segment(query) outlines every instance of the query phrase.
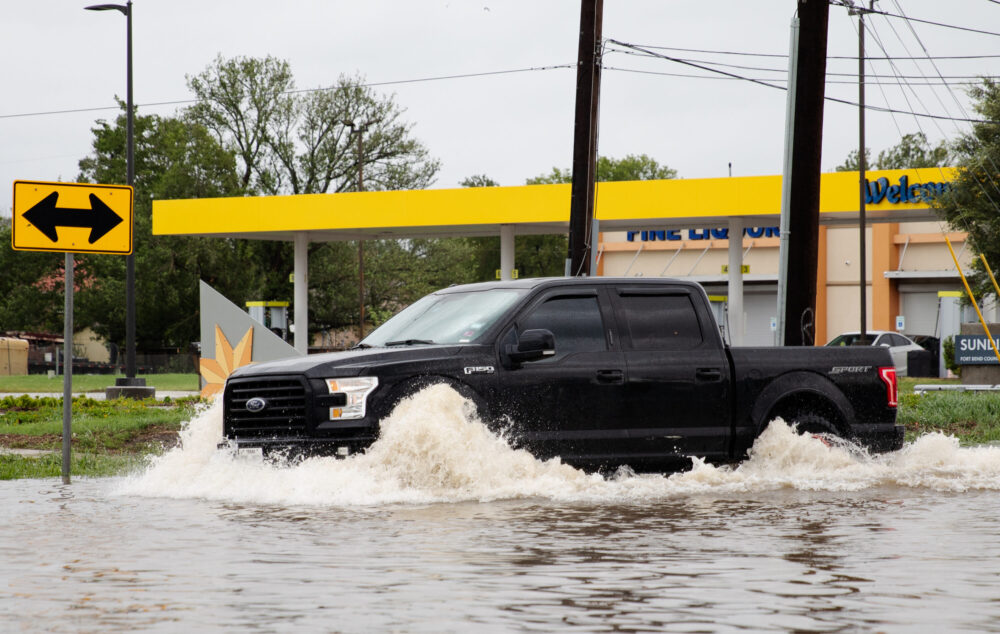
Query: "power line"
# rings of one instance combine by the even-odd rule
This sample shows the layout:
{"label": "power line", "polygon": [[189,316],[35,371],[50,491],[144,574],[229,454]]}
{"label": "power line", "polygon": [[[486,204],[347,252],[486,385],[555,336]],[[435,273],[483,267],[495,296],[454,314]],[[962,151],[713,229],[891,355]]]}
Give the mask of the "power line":
{"label": "power line", "polygon": [[[787,68],[777,68],[732,64],[711,60],[684,58],[675,58],[681,61],[698,63],[729,68],[787,74]],[[898,78],[911,79],[928,79],[923,75],[904,75],[894,74],[886,75],[873,72],[870,76],[879,79],[894,79]],[[978,80],[984,75],[952,75],[950,76],[941,76],[942,81],[947,79],[968,80]],[[659,57],[661,56],[638,52],[614,49],[610,51],[639,57]],[[856,77],[856,73],[832,72],[827,72],[826,77]],[[891,62],[896,58],[884,58]],[[989,78],[999,78],[990,74]],[[907,58],[911,59],[927,59],[925,58]]]}
{"label": "power line", "polygon": [[[560,64],[554,65],[473,73],[438,76],[401,80],[378,82],[370,82],[357,85],[357,87],[375,87],[478,77],[571,68],[575,68],[575,64]],[[0,119],[6,119],[49,115],[118,110],[120,106],[103,106],[95,107],[8,114],[0,115]],[[135,107],[152,107],[196,103],[196,99],[186,99],[138,104]],[[341,87],[335,86],[310,89],[299,89],[287,91],[281,94],[294,94],[336,90]]]}
{"label": "power line", "polygon": [[[716,81],[746,81],[752,78],[744,77],[716,76],[685,73],[675,73],[628,68],[604,65],[602,69],[613,71],[647,75],[711,80]],[[976,85],[980,82],[973,80],[966,81],[944,81],[906,82],[907,86],[969,86]],[[857,85],[857,80],[827,80],[825,84]],[[866,85],[898,85],[895,81],[866,81]],[[787,78],[754,78],[761,81],[787,82]]]}
{"label": "power line", "polygon": [[[774,84],[767,81],[743,76],[730,72],[701,65],[688,61],[662,54],[653,53],[635,45],[609,39],[608,41],[621,46],[645,52],[652,56],[694,67],[707,72],[716,73],[772,88],[787,91],[786,87]],[[925,113],[920,113],[876,106],[866,105],[865,109],[877,112],[904,114],[933,119],[959,121],[974,123],[1000,123],[981,119],[961,118]],[[837,103],[858,107],[859,103],[828,96],[824,96],[825,100]]]}
{"label": "power line", "polygon": [[[676,51],[678,52],[723,55],[753,57],[761,57],[787,59],[788,55],[783,53],[759,53],[744,51],[735,51],[670,47],[645,44],[635,44],[647,49]],[[972,59],[991,59],[1000,58],[1000,53],[990,55],[967,55],[933,56],[932,59],[945,60]],[[928,57],[872,56],[866,56],[865,59],[871,61],[904,60],[913,59],[924,60]],[[858,56],[826,56],[830,59],[856,61]],[[988,0],[999,4],[1000,0]]]}
{"label": "power line", "polygon": [[1000,33],[966,27],[910,17],[903,15],[890,13],[878,10],[871,10],[865,9],[866,13],[871,13],[902,19],[906,21],[922,23],[946,28],[1000,37]]}

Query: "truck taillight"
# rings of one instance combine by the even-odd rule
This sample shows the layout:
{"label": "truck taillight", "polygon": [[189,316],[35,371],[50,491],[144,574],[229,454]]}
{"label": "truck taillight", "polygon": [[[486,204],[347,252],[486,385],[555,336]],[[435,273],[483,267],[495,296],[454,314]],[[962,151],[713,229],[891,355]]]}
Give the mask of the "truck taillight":
{"label": "truck taillight", "polygon": [[898,406],[898,386],[896,370],[895,366],[879,367],[879,374],[887,389],[887,405],[894,408]]}

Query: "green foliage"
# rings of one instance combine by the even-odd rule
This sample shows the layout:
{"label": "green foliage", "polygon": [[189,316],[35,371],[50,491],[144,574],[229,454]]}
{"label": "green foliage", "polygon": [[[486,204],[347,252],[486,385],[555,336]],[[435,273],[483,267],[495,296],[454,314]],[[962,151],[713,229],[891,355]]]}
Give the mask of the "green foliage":
{"label": "green foliage", "polygon": [[[186,118],[210,129],[217,141],[237,158],[240,185],[246,193],[293,194],[357,191],[360,168],[364,190],[416,189],[431,185],[440,165],[420,142],[411,137],[412,125],[402,120],[403,111],[391,96],[383,96],[364,86],[364,78],[341,75],[330,89],[290,93],[295,84],[288,63],[269,56],[263,59],[218,57],[205,71],[187,80],[199,101],[186,111]],[[365,311],[395,311],[436,284],[444,286],[462,279],[462,254],[451,248],[433,246],[434,241],[365,241]],[[309,248],[310,294],[310,331],[322,330],[356,324],[359,316],[358,243],[312,243]],[[288,280],[293,268],[293,249],[290,243],[256,241],[237,246],[243,264],[232,269],[242,277],[242,290],[218,289],[233,301],[290,299],[292,287]]]}
{"label": "green foliage", "polygon": [[[873,163],[871,159],[871,152],[869,148],[865,148],[865,160],[866,168],[879,170],[938,167],[947,165],[950,157],[946,142],[942,141],[934,146],[930,145],[924,133],[919,132],[904,135],[898,144],[880,152],[877,159]],[[835,171],[859,171],[858,151],[853,149],[841,165],[836,166]]]}
{"label": "green foliage", "polygon": [[876,169],[893,169],[938,167],[947,165],[949,160],[949,152],[945,141],[941,141],[935,146],[931,146],[923,132],[905,134],[898,144],[879,153],[876,163]]}
{"label": "green foliage", "polygon": [[[843,163],[835,167],[835,171],[839,172],[850,171],[860,171],[859,154],[857,149],[850,152]],[[865,150],[865,164],[867,169],[874,169],[871,159],[871,149],[866,147]]]}
{"label": "green foliage", "polygon": [[[199,338],[198,305],[198,280],[203,278],[222,292],[239,300],[248,282],[246,267],[241,265],[240,245],[232,241],[204,238],[152,237],[152,200],[158,198],[187,198],[232,196],[240,193],[233,154],[220,146],[202,125],[173,118],[141,114],[135,117],[135,231],[137,342],[139,349],[182,347]],[[106,255],[78,255],[79,292],[75,297],[75,323],[88,325],[123,349],[125,334],[125,257]],[[111,123],[101,120],[93,129],[93,153],[80,161],[79,182],[126,183],[126,116],[124,112]]]}
{"label": "green foliage", "polygon": [[[660,164],[654,159],[645,154],[637,155],[630,154],[621,159],[617,159],[601,156],[597,158],[597,181],[625,181],[671,179],[678,177],[676,170]],[[572,183],[572,170],[553,167],[552,172],[527,179],[527,185]]]}
{"label": "green foliage", "polygon": [[[515,264],[520,278],[559,276],[564,275],[568,246],[567,234],[518,236],[515,242]],[[669,179],[677,177],[676,170],[660,164],[654,159],[645,154],[635,155],[630,154],[620,159],[597,157],[597,181],[616,181]],[[489,237],[469,239],[475,254],[475,279],[482,281],[493,280],[500,265],[499,238]],[[551,172],[527,179],[527,185],[572,183],[572,170],[553,167]],[[497,185],[494,181],[484,174],[466,178],[461,184],[466,187]]]}
{"label": "green foliage", "polygon": [[[363,170],[365,190],[422,188],[431,183],[440,165],[411,134],[412,124],[402,121],[403,110],[389,97],[378,95],[358,77],[341,76],[330,90],[289,93],[295,84],[288,63],[274,58],[218,58],[204,72],[187,80],[199,101],[179,117],[135,116],[135,246],[137,301],[137,337],[138,349],[183,348],[200,337],[198,279],[204,280],[239,306],[248,300],[290,300],[293,251],[291,243],[183,237],[151,236],[152,200],[266,194],[356,191],[359,171]],[[0,251],[0,323],[3,329],[60,332],[63,326],[62,254]],[[404,245],[374,246],[366,259],[375,307],[393,306],[416,295],[433,283],[453,283],[447,272],[469,271],[468,262],[462,265],[462,249]],[[77,255],[75,319],[123,349],[125,322],[125,258],[119,256]],[[310,248],[311,288],[310,303],[311,329],[343,325],[357,319],[358,272],[355,243],[312,244]],[[80,162],[79,182],[126,183],[126,119],[124,111],[113,121],[98,121],[93,130],[93,152]],[[0,240],[10,241],[10,223],[1,223]],[[391,280],[372,278],[384,269],[397,276]],[[353,134],[347,121],[361,123],[361,135]],[[439,255],[448,261],[432,262]]]}
{"label": "green foliage", "polygon": [[[991,79],[984,79],[982,83],[970,90],[974,109],[983,119],[982,123],[973,124],[971,133],[962,136],[952,145],[958,170],[949,191],[935,199],[934,204],[939,214],[954,230],[968,232],[968,243],[973,253],[980,254],[996,269],[1000,259],[1000,147],[1000,85]],[[968,274],[976,299],[982,299],[985,295],[994,294],[993,286],[981,260],[976,257]]]}
{"label": "green foliage", "polygon": [[[126,399],[103,401],[83,397],[73,399],[73,422],[71,473],[75,476],[105,476],[121,474],[144,465],[147,456],[159,453],[176,442],[182,422],[192,417],[201,401],[196,398],[178,399],[169,404],[153,400],[137,401]],[[46,452],[41,455],[0,454],[0,479],[56,477],[61,475],[62,401],[58,398],[7,397],[0,399],[0,439],[5,447]]]}
{"label": "green foliage", "polygon": [[[72,403],[74,436],[92,438],[103,436],[110,438],[121,437],[122,433],[130,433],[152,425],[166,425],[176,429],[180,422],[190,418],[196,405],[201,402],[198,398],[178,399],[169,405],[150,399],[143,401],[130,399],[98,400],[87,397],[74,397]],[[0,435],[13,434],[27,436],[62,435],[62,398],[37,397],[23,396],[6,396],[0,399]]]}
{"label": "green foliage", "polygon": [[[187,80],[199,102],[187,110],[187,117],[211,130],[218,141],[238,158],[241,187],[247,192],[269,194],[291,193],[296,194],[356,191],[359,163],[363,168],[365,190],[420,189],[431,184],[440,165],[420,142],[411,137],[412,124],[402,122],[402,110],[392,97],[380,96],[364,84],[364,78],[341,75],[333,87],[293,93],[294,81],[288,62],[270,56],[263,58],[236,57],[228,60],[219,56],[201,73]],[[359,145],[356,134],[363,135]]]}
{"label": "green foliage", "polygon": [[954,336],[947,336],[942,343],[942,352],[943,354],[945,367],[960,377],[961,371],[961,367],[955,361],[955,356],[954,352],[955,348]]}
{"label": "green foliage", "polygon": [[[0,376],[0,392],[29,393],[62,392],[63,376],[50,378],[46,375],[32,374],[26,375]],[[170,390],[196,391],[200,389],[199,375],[191,373],[139,375],[139,378],[145,378],[148,385],[161,391]],[[85,374],[75,373],[72,377],[72,391],[77,392],[103,392],[106,387],[113,386],[117,378],[123,375],[101,374]]]}
{"label": "green foliage", "polygon": [[908,440],[925,433],[938,432],[954,435],[964,444],[978,444],[1000,440],[1000,394],[968,392],[942,392],[900,394],[900,400],[897,421],[906,427]]}
{"label": "green foliage", "polygon": [[[105,477],[121,475],[136,471],[148,463],[144,455],[129,454],[111,455],[74,452],[71,456],[70,470],[72,477]],[[8,480],[28,478],[40,479],[61,477],[62,459],[60,453],[52,453],[36,457],[0,454],[0,480]]]}
{"label": "green foliage", "polygon": [[461,187],[469,188],[470,187],[496,187],[500,184],[487,176],[487,175],[482,174],[480,175],[475,175],[467,177],[459,183]]}

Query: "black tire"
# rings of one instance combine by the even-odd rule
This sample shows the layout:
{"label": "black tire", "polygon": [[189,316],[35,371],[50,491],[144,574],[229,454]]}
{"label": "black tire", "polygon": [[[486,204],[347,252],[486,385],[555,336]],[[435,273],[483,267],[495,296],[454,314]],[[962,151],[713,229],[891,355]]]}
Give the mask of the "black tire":
{"label": "black tire", "polygon": [[797,429],[800,434],[824,434],[839,435],[835,425],[827,418],[821,414],[811,413],[806,413],[793,416],[790,422],[797,424]]}

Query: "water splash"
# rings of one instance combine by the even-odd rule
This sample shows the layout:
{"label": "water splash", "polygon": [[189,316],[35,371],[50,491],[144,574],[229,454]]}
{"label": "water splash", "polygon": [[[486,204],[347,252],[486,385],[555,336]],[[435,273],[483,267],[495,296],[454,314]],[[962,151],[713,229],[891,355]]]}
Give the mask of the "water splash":
{"label": "water splash", "polygon": [[191,420],[181,433],[181,446],[153,460],[145,471],[125,480],[120,489],[123,494],[181,498],[202,498],[246,503],[368,506],[395,503],[483,501],[537,497],[562,501],[643,502],[701,493],[724,493],[784,489],[846,491],[882,486],[898,486],[953,491],[980,489],[1000,490],[1000,447],[961,448],[955,438],[938,433],[927,434],[895,453],[873,456],[846,442],[827,443],[808,435],[799,435],[781,419],[772,422],[756,441],[747,460],[735,466],[713,466],[696,459],[691,471],[668,475],[634,475],[625,468],[610,478],[578,471],[556,459],[542,461],[523,450],[513,449],[478,420],[469,417],[465,400],[450,387],[439,385],[428,388],[401,403],[382,424],[382,436],[367,452],[344,459],[312,458],[289,466],[242,459],[230,451],[216,449],[222,430],[220,400]]}

